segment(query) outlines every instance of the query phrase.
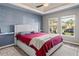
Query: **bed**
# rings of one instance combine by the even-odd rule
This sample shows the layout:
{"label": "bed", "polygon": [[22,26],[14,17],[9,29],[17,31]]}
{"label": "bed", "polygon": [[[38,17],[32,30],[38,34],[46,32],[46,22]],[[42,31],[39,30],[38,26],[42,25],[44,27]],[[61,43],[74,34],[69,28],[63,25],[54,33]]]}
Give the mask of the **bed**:
{"label": "bed", "polygon": [[63,40],[61,36],[62,35],[56,34],[51,34],[40,32],[38,32],[38,28],[37,27],[33,27],[30,25],[16,25],[15,28],[16,44],[16,45],[29,55],[32,56],[45,56],[50,55],[55,51],[62,45],[63,41]]}

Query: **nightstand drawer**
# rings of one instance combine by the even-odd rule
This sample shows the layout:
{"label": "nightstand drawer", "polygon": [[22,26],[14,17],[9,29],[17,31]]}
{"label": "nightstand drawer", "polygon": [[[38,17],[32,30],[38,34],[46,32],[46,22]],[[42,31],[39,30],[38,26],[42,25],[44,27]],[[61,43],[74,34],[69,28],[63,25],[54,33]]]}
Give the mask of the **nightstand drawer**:
{"label": "nightstand drawer", "polygon": [[0,35],[0,48],[2,46],[9,45],[14,43],[14,35],[12,34],[9,34],[5,35]]}

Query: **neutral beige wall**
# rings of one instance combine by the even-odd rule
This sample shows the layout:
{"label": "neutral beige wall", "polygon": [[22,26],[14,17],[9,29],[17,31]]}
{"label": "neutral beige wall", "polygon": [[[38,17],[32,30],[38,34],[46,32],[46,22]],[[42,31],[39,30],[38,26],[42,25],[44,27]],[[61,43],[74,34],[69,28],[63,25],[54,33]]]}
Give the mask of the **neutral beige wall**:
{"label": "neutral beige wall", "polygon": [[[59,18],[59,23],[60,24],[60,17],[65,16],[72,15],[76,15],[75,26],[76,24],[75,29],[75,37],[70,37],[62,36],[64,40],[64,41],[68,41],[72,42],[79,43],[79,8],[77,6],[76,8],[65,10],[58,12],[53,13],[46,15],[43,16],[43,31],[48,33],[48,18],[55,17]],[[59,34],[61,30],[60,25],[59,25],[58,26],[58,32]]]}

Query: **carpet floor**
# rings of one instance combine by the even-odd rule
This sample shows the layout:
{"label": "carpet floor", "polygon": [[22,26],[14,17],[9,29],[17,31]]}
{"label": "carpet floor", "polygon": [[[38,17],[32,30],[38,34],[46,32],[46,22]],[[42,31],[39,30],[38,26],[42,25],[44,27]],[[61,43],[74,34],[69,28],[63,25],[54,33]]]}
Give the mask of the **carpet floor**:
{"label": "carpet floor", "polygon": [[[58,50],[54,52],[51,56],[79,56],[79,46],[75,46],[67,44],[63,44]],[[27,54],[22,51],[22,50],[17,47],[13,46],[9,47],[3,49],[0,49],[0,56],[29,56]]]}

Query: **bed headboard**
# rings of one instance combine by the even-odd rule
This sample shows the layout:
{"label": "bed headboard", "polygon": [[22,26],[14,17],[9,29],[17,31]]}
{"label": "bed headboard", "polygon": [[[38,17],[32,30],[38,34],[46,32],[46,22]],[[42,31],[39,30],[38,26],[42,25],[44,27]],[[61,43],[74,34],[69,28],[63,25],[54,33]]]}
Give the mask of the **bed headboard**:
{"label": "bed headboard", "polygon": [[28,25],[15,25],[15,33],[27,31],[37,31],[38,33],[38,26]]}

